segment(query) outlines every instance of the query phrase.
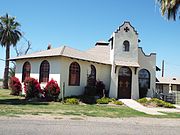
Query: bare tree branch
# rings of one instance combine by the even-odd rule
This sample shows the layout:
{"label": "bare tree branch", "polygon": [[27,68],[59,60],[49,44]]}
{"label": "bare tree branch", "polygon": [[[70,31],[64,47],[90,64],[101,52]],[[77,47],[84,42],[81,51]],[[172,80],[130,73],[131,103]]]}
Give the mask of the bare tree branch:
{"label": "bare tree branch", "polygon": [[17,46],[14,47],[14,48],[16,52],[16,55],[19,56],[20,56],[20,53],[18,49],[17,50]]}
{"label": "bare tree branch", "polygon": [[27,54],[30,49],[31,49],[31,45],[30,41],[26,41],[28,42],[28,46],[27,49],[26,49],[24,54]]}
{"label": "bare tree branch", "polygon": [[16,45],[14,48],[17,56],[26,55],[31,48],[31,44],[29,40],[27,40],[23,35],[22,37],[27,43],[27,47],[28,48],[24,49],[25,48],[23,44],[23,46],[20,46],[22,47],[18,49]]}

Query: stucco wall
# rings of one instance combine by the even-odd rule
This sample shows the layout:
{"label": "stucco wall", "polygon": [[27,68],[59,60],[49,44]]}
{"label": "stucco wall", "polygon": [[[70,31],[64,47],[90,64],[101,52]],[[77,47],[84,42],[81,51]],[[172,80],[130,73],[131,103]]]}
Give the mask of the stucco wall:
{"label": "stucco wall", "polygon": [[[120,66],[116,67],[116,71],[115,73],[115,68],[113,65],[111,73],[111,80],[110,91],[109,96],[113,98],[117,98],[118,96],[118,79],[119,71],[122,66]],[[135,68],[133,67],[129,67],[131,71],[132,75],[131,82],[131,98],[134,99],[138,99],[139,97],[139,91],[138,80],[138,76],[137,71],[135,75]]]}
{"label": "stucco wall", "polygon": [[[60,67],[60,58],[58,57],[49,57],[47,58],[41,58],[29,59],[17,60],[16,63],[16,72],[15,76],[21,81],[22,81],[22,72],[24,63],[27,61],[31,64],[31,70],[30,77],[32,77],[38,80],[39,82],[39,75],[41,61],[42,63],[45,59],[46,60],[48,61],[50,65],[50,69],[49,80],[52,79],[56,80],[58,83],[59,85],[60,83],[60,68],[58,68],[56,67]],[[42,88],[45,87],[46,83],[41,83],[41,86]],[[23,92],[24,94],[24,89]]]}
{"label": "stucco wall", "polygon": [[145,69],[149,71],[150,73],[150,89],[148,91],[147,96],[149,97],[153,97],[153,91],[155,90],[156,86],[155,87],[156,81],[156,54],[152,53],[154,54],[149,55],[145,55],[143,51],[142,52],[142,48],[139,48],[138,55],[139,62],[140,68],[138,68],[137,73],[142,69]]}
{"label": "stucco wall", "polygon": [[[60,64],[61,84],[64,82],[65,82],[65,96],[80,95],[84,93],[84,89],[87,84],[87,73],[90,72],[90,66],[91,64],[95,66],[96,70],[96,79],[99,80],[103,81],[105,85],[107,91],[108,89],[109,91],[110,79],[110,65],[99,64],[91,62],[84,61],[80,60],[74,59],[63,57],[61,57]],[[81,73],[80,76],[80,86],[69,86],[68,81],[69,83],[69,67],[72,62],[77,62],[80,66]]]}
{"label": "stucco wall", "polygon": [[[120,26],[118,30],[114,33],[112,34],[113,44],[113,48],[112,50],[110,46],[110,59],[112,64],[111,75],[110,92],[109,96],[112,97],[117,98],[118,90],[118,73],[121,66],[116,66],[115,63],[119,61],[125,62],[139,63],[140,67],[137,68],[132,66],[128,67],[132,70],[131,97],[133,99],[138,99],[139,97],[139,83],[138,76],[139,70],[143,69],[147,69],[150,73],[150,88],[148,91],[148,92],[147,96],[152,97],[153,95],[153,90],[155,90],[156,72],[156,56],[157,55],[153,54],[149,56],[145,55],[142,51],[141,48],[138,48],[138,35],[134,28],[127,22],[126,22],[121,26]],[[130,44],[130,46],[129,51],[123,51],[123,42],[126,40],[128,40]],[[129,30],[127,33],[124,29],[127,27]],[[111,39],[110,44],[111,46],[112,41]],[[116,73],[115,71],[116,68]]]}
{"label": "stucco wall", "polygon": [[[90,66],[91,64],[95,66],[96,70],[96,79],[104,82],[106,87],[106,90],[109,90],[110,80],[110,65],[107,65],[90,62],[74,59],[63,57],[50,57],[46,58],[40,58],[30,59],[18,60],[16,61],[17,65],[16,68],[16,72],[15,76],[19,78],[20,81],[22,81],[22,73],[23,65],[26,61],[30,62],[31,66],[31,72],[30,77],[32,77],[38,80],[39,80],[39,71],[40,65],[43,60],[47,60],[49,62],[50,66],[50,74],[49,79],[54,78],[52,79],[56,80],[61,87],[62,89],[62,83],[65,82],[65,96],[80,95],[84,93],[84,87],[86,86],[87,82],[87,73],[90,72]],[[80,78],[80,86],[69,86],[68,81],[69,83],[69,67],[72,62],[77,62],[80,66],[81,71]],[[45,87],[46,83],[41,83],[41,88]]]}
{"label": "stucco wall", "polygon": [[[120,26],[120,30],[116,32],[115,31],[114,40],[114,60],[117,61],[123,61],[134,62],[138,62],[138,36],[134,31],[134,29],[128,24],[130,23],[125,23],[121,28]],[[130,44],[130,46],[128,47],[130,47],[128,52],[124,51],[123,50],[123,42],[126,40],[128,40]],[[126,33],[124,29],[127,27],[129,28],[129,31],[127,32]]]}

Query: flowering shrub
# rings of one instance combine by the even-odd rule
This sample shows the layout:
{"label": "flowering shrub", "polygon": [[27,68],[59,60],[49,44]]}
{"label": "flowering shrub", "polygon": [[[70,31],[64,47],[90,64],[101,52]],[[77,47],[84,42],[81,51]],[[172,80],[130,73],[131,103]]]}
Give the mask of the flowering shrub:
{"label": "flowering shrub", "polygon": [[39,97],[39,96],[42,92],[39,82],[35,79],[30,77],[28,78],[26,78],[24,82],[24,87],[26,94],[26,98],[28,99],[32,98]]}
{"label": "flowering shrub", "polygon": [[56,100],[58,97],[60,93],[60,87],[58,85],[57,81],[54,81],[52,78],[47,84],[44,90],[45,94],[45,98],[49,100]]}
{"label": "flowering shrub", "polygon": [[9,84],[11,89],[11,93],[9,94],[13,95],[17,95],[18,96],[22,90],[22,86],[18,78],[16,77],[11,77],[10,80],[10,84]]}

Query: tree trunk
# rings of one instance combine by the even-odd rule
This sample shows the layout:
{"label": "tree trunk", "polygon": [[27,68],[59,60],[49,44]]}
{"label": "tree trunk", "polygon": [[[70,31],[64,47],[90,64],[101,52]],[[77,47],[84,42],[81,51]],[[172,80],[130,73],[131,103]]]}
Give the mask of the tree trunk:
{"label": "tree trunk", "polygon": [[10,50],[10,46],[8,45],[6,45],[6,54],[5,65],[4,74],[3,87],[4,89],[8,89],[8,78],[9,68],[9,64]]}

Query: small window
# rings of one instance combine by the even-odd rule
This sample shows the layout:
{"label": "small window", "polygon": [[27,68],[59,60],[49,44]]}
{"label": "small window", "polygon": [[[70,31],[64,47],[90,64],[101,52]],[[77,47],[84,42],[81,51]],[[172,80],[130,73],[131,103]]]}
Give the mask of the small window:
{"label": "small window", "polygon": [[130,47],[129,41],[125,40],[123,43],[123,51],[128,52],[129,51],[129,47]]}
{"label": "small window", "polygon": [[46,60],[42,62],[40,66],[40,76],[39,80],[40,84],[42,82],[48,82],[49,80],[49,76],[50,66],[48,61]]}
{"label": "small window", "polygon": [[22,79],[22,81],[23,83],[25,79],[29,77],[30,77],[31,66],[29,62],[25,62],[23,66]]}
{"label": "small window", "polygon": [[78,63],[77,62],[73,62],[73,64],[72,62],[69,68],[69,85],[74,86],[79,86],[80,84],[80,67]]}

